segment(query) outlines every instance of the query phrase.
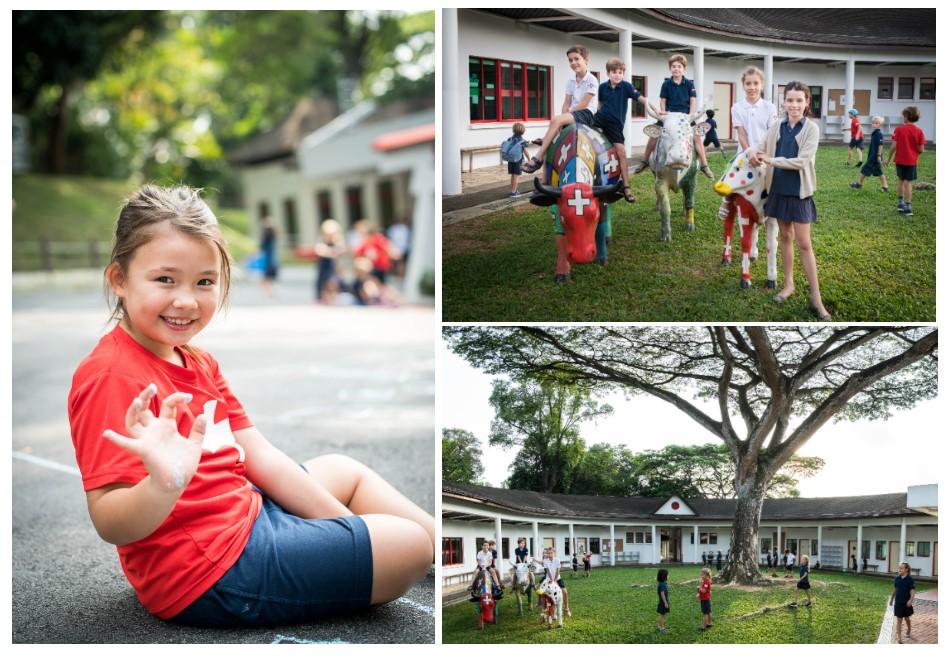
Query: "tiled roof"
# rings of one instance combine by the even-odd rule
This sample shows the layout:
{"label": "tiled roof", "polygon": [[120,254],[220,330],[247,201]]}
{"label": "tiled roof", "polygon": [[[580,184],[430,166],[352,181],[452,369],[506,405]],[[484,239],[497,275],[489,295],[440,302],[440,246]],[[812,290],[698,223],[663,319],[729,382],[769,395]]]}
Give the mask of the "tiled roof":
{"label": "tiled roof", "polygon": [[[472,499],[480,503],[515,512],[557,517],[671,519],[732,519],[736,500],[704,499],[687,498],[686,503],[696,512],[696,517],[663,515],[654,514],[669,497],[619,497],[551,494],[471,485],[444,481],[441,488],[444,496]],[[766,521],[807,519],[816,520],[913,515],[921,514],[906,508],[906,492],[863,496],[781,499],[765,499],[761,518]]]}
{"label": "tiled roof", "polygon": [[227,153],[228,161],[237,165],[251,165],[294,156],[296,149],[303,138],[329,122],[337,116],[338,110],[336,103],[325,98],[311,96],[300,100],[289,115],[275,128],[259,134]]}

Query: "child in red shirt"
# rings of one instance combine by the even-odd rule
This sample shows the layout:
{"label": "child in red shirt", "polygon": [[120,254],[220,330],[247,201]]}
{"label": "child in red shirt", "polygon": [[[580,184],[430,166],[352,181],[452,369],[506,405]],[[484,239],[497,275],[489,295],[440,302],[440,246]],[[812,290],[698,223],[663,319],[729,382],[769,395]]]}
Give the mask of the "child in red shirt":
{"label": "child in red shirt", "polygon": [[850,109],[847,114],[851,117],[850,134],[850,141],[848,147],[848,154],[847,165],[851,165],[851,158],[853,150],[856,149],[858,156],[858,160],[856,167],[862,166],[862,159],[863,133],[861,124],[858,118],[858,111],[855,109]]}
{"label": "child in red shirt", "polygon": [[711,611],[711,570],[704,567],[701,571],[701,581],[697,593],[697,597],[700,602],[700,606],[703,616],[703,624],[700,630],[704,631],[712,626]]}
{"label": "child in red shirt", "polygon": [[227,298],[231,260],[215,217],[196,191],[185,187],[169,189],[146,185],[130,198],[120,212],[106,283],[117,301],[113,316],[118,322],[76,369],[68,401],[71,432],[92,521],[101,538],[117,546],[121,566],[143,605],[158,618],[202,626],[279,625],[358,609],[397,598],[427,571],[434,555],[434,520],[364,465],[342,456],[323,456],[299,465],[267,441],[253,425],[211,355],[189,344]]}
{"label": "child in red shirt", "polygon": [[892,137],[892,146],[884,162],[888,165],[895,155],[895,159],[898,181],[898,200],[897,211],[907,216],[912,216],[913,212],[911,203],[912,199],[913,182],[917,177],[917,163],[919,155],[925,151],[925,137],[923,131],[915,124],[920,118],[918,109],[914,106],[908,106],[902,112],[905,123],[894,130]]}

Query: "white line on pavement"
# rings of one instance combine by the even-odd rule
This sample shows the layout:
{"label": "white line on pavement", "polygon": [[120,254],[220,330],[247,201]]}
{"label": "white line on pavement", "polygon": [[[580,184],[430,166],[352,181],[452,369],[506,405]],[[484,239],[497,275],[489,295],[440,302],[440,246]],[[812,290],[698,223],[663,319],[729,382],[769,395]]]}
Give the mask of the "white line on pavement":
{"label": "white line on pavement", "polygon": [[430,615],[434,615],[434,608],[414,601],[410,599],[405,597],[401,597],[394,601],[401,602],[405,604]]}
{"label": "white line on pavement", "polygon": [[304,639],[292,636],[276,635],[271,644],[291,643],[300,644],[348,644],[348,642],[341,639],[318,640]]}
{"label": "white line on pavement", "polygon": [[65,465],[29,454],[18,451],[13,451],[14,458],[28,462],[51,469],[77,476],[81,476],[80,472],[76,467]]}

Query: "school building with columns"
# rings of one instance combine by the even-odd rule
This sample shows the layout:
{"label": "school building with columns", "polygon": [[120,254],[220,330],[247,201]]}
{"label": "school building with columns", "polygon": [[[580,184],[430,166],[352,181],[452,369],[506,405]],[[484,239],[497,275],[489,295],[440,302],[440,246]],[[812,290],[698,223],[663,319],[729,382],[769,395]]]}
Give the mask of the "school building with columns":
{"label": "school building with columns", "polygon": [[[503,571],[509,567],[518,538],[527,538],[531,556],[541,556],[538,548],[552,546],[563,566],[570,564],[573,552],[580,557],[586,547],[592,553],[592,566],[679,564],[702,564],[702,553],[727,555],[736,501],[669,497],[613,497],[553,494],[442,482],[442,535],[441,568],[445,587],[469,579],[483,539],[495,539]],[[854,570],[853,557],[857,556],[856,572],[895,573],[899,562],[907,561],[916,577],[937,577],[937,484],[909,487],[907,492],[864,496],[778,499],[764,501],[759,532],[759,563],[763,565],[766,554],[775,548],[808,555],[812,566],[819,563],[823,569]]]}
{"label": "school building with columns", "polygon": [[[765,96],[780,106],[780,91],[787,82],[797,79],[811,86],[813,119],[820,123],[822,139],[849,139],[846,109],[855,106],[861,117],[877,114],[886,118],[885,135],[902,123],[901,110],[910,104],[920,110],[919,126],[930,143],[935,141],[935,9],[825,9],[442,9],[442,111],[443,195],[461,193],[461,172],[499,164],[498,148],[517,120],[525,124],[528,140],[542,136],[552,116],[561,112],[565,83],[572,76],[565,50],[577,43],[589,48],[589,70],[606,83],[606,59],[619,56],[627,66],[626,77],[658,107],[660,86],[668,74],[667,59],[671,53],[684,53],[690,61],[685,75],[694,81],[700,107],[715,109],[720,139],[731,139],[730,107],[744,96],[739,78],[749,64],[765,70]],[[644,144],[643,127],[652,122],[640,104],[630,103],[625,134],[628,148]]]}

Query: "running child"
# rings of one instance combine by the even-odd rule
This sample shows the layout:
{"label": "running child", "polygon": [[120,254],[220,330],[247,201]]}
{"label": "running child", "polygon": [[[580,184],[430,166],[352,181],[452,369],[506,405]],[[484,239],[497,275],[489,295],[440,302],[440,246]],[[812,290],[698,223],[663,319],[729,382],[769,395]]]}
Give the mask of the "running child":
{"label": "running child", "polygon": [[726,157],[724,149],[721,145],[717,133],[717,123],[714,118],[715,114],[714,110],[708,109],[706,112],[706,123],[709,123],[710,128],[707,132],[703,141],[703,148],[708,147],[711,143],[719,150],[721,151],[723,157]]}
{"label": "running child", "polygon": [[191,343],[228,298],[231,258],[217,220],[197,191],[186,187],[163,188],[146,185],[132,195],[120,211],[105,281],[115,301],[112,317],[118,321],[77,368],[67,402],[71,432],[92,523],[104,541],[116,545],[122,567],[144,608],[162,620],[201,626],[281,625],[366,609],[369,605],[394,600],[427,573],[433,559],[436,533],[433,519],[363,464],[339,455],[320,456],[301,465],[271,444],[255,426],[228,385],[215,358]]}
{"label": "running child", "polygon": [[888,192],[888,182],[882,168],[883,136],[882,127],[885,121],[883,117],[874,115],[871,119],[871,128],[870,145],[866,161],[861,170],[861,174],[858,181],[850,183],[850,187],[857,189],[861,189],[864,181],[867,177],[876,176],[880,178],[882,192]]}
{"label": "running child", "polygon": [[703,618],[703,624],[699,631],[704,631],[712,626],[711,609],[711,572],[709,568],[703,568],[701,571],[701,580],[697,592],[697,597],[700,603],[700,607]]}
{"label": "running child", "polygon": [[766,216],[778,219],[780,248],[784,273],[784,286],[774,298],[775,302],[782,303],[794,293],[794,241],[798,246],[802,263],[810,288],[810,307],[820,320],[829,322],[831,318],[821,299],[816,260],[811,239],[811,225],[818,218],[812,194],[816,191],[815,161],[820,132],[816,122],[806,119],[810,109],[811,95],[808,86],[798,81],[792,81],[785,86],[784,101],[787,117],[770,128],[762,146],[749,149],[749,161],[754,167],[763,162],[770,165],[765,172],[765,188],[768,194],[764,209]]}
{"label": "running child", "polygon": [[810,607],[812,603],[810,591],[809,572],[809,557],[806,555],[802,555],[799,564],[799,576],[795,591],[795,598],[791,605],[793,607],[797,607],[798,593],[804,591],[806,598],[805,606]]}
{"label": "running child", "polygon": [[670,612],[669,597],[669,591],[667,582],[668,576],[668,570],[664,568],[660,568],[657,575],[658,586],[657,590],[658,594],[658,604],[657,608],[658,618],[658,631],[663,634],[669,630],[665,625],[665,616]]}
{"label": "running child", "polygon": [[914,612],[913,605],[916,593],[914,580],[911,576],[911,567],[907,562],[901,562],[898,567],[898,575],[895,579],[889,602],[894,608],[894,614],[897,620],[896,633],[898,643],[902,643],[902,623],[905,619],[907,629],[906,636],[911,638],[911,617]]}
{"label": "running child", "polygon": [[897,176],[899,180],[898,187],[898,200],[897,211],[907,216],[913,216],[912,201],[913,181],[917,180],[917,164],[919,155],[925,151],[926,140],[923,132],[916,124],[920,117],[918,109],[914,106],[908,106],[901,112],[905,123],[894,130],[892,137],[892,146],[886,160],[887,166],[892,159],[896,164]]}
{"label": "running child", "polygon": [[850,141],[848,147],[848,156],[846,164],[849,166],[851,163],[852,150],[856,149],[858,156],[858,161],[855,167],[860,167],[863,163],[862,151],[863,141],[863,131],[858,116],[858,112],[854,107],[848,111],[848,115],[851,119],[850,132]]}

